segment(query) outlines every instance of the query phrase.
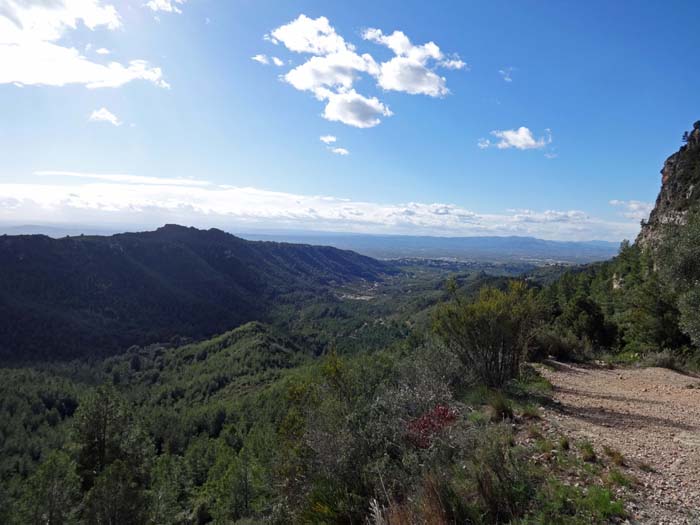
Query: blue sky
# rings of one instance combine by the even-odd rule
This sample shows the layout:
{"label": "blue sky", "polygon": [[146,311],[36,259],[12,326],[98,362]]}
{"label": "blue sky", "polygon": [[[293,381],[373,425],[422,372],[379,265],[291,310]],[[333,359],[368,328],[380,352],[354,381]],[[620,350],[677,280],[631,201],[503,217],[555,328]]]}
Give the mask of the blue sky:
{"label": "blue sky", "polygon": [[450,235],[530,235],[554,239],[620,239],[633,236],[658,193],[662,161],[679,147],[681,133],[700,117],[700,64],[695,54],[700,3],[675,1],[671,9],[656,2],[316,2],[176,0],[101,1],[97,0],[0,0],[0,223],[71,223],[132,229],[172,222],[242,231],[264,228]]}

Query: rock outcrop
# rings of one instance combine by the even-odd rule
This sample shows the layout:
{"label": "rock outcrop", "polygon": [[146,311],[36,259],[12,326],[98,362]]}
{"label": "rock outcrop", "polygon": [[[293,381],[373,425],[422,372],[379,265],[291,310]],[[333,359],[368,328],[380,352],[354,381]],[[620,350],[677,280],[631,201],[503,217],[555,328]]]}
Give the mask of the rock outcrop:
{"label": "rock outcrop", "polygon": [[686,143],[679,150],[665,161],[662,171],[662,186],[648,221],[644,223],[636,241],[641,246],[654,247],[658,242],[666,225],[680,225],[685,224],[689,210],[697,208],[700,203],[700,120],[693,125],[693,130],[684,134],[683,138]]}

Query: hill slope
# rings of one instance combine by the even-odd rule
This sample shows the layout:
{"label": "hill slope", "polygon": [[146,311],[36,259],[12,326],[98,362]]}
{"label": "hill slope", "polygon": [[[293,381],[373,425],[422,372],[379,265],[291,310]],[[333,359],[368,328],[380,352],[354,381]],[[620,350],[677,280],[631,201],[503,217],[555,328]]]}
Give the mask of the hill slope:
{"label": "hill slope", "polygon": [[373,259],[336,248],[247,241],[215,229],[205,231],[170,224],[153,232],[129,233],[106,237],[92,236],[53,239],[43,236],[0,236],[0,360],[23,360],[39,357],[59,358],[112,353],[132,345],[169,340],[175,336],[200,337],[222,332],[247,321],[264,318],[274,300],[284,294],[312,294],[325,287],[361,279],[378,281],[391,267]]}

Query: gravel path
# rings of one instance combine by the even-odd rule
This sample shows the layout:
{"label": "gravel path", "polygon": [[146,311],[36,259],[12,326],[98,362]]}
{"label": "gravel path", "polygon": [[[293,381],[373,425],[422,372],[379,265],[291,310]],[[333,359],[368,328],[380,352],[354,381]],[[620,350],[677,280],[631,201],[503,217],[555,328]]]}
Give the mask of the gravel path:
{"label": "gravel path", "polygon": [[554,386],[554,405],[545,409],[545,420],[575,440],[589,440],[599,452],[605,446],[618,450],[624,455],[630,472],[640,483],[638,500],[630,505],[634,523],[647,524],[700,524],[700,378],[685,375],[662,368],[610,369],[575,366],[551,362],[552,368],[542,368],[541,372]]}

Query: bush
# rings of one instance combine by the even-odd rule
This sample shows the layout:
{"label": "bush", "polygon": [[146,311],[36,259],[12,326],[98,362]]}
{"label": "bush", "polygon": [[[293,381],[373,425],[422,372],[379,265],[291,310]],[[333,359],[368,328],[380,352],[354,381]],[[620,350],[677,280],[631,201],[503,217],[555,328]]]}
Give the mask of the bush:
{"label": "bush", "polygon": [[581,443],[579,447],[580,449],[582,459],[587,462],[594,463],[597,461],[597,456],[593,447],[591,443],[587,441]]}
{"label": "bush", "polygon": [[624,456],[618,451],[609,447],[605,446],[603,450],[606,456],[610,459],[612,463],[618,466],[624,466],[625,464]]}
{"label": "bush", "polygon": [[491,396],[488,403],[490,408],[492,421],[499,422],[512,419],[513,417],[513,409],[511,401],[500,391],[496,391]]}
{"label": "bush", "polygon": [[683,369],[683,366],[680,357],[668,349],[662,350],[664,351],[647,354],[642,361],[643,366],[665,368],[672,370],[679,371]]}
{"label": "bush", "polygon": [[533,340],[529,354],[530,359],[534,361],[540,361],[552,356],[556,360],[567,362],[574,361],[578,361],[585,357],[585,346],[576,336],[569,332],[563,332],[551,326],[544,326],[535,331],[533,335]]}
{"label": "bush", "polygon": [[435,333],[459,358],[467,373],[472,374],[479,382],[494,387],[500,387],[509,380],[518,376],[522,359],[529,344],[539,311],[532,291],[522,282],[511,282],[507,290],[503,291],[493,288],[482,288],[476,300],[470,303],[459,297],[453,287],[454,301],[441,306],[436,312],[433,325]]}

